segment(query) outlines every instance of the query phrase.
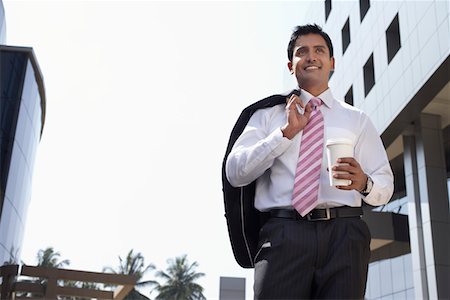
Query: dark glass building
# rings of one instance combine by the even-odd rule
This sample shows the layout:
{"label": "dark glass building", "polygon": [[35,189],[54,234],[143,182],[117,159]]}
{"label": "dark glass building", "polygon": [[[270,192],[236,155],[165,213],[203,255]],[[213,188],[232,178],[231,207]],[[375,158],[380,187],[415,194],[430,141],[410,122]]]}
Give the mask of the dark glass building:
{"label": "dark glass building", "polygon": [[0,266],[6,262],[19,262],[27,211],[31,197],[31,187],[34,161],[37,147],[41,136],[45,118],[45,92],[40,70],[32,48],[3,46],[5,39],[4,35],[5,29],[3,2],[0,1],[0,44],[0,92]]}

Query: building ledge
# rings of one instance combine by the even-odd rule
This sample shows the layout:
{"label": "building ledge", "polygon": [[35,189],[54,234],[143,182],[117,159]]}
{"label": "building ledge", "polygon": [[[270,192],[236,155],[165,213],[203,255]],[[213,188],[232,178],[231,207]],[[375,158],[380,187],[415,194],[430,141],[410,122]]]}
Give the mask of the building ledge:
{"label": "building ledge", "polygon": [[381,212],[369,210],[364,211],[363,219],[367,224],[371,232],[372,238],[370,246],[371,252],[371,257],[370,262],[391,258],[410,253],[409,233],[408,216],[392,212]]}

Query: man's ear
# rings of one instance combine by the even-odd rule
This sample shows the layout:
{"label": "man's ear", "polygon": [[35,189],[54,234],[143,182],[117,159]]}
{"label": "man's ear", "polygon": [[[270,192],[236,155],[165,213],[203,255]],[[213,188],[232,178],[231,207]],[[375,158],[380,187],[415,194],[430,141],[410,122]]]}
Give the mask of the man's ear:
{"label": "man's ear", "polygon": [[294,74],[294,71],[292,67],[292,63],[290,60],[287,65],[289,70],[291,74]]}
{"label": "man's ear", "polygon": [[331,70],[334,71],[335,67],[335,61],[334,57],[335,56],[331,57]]}

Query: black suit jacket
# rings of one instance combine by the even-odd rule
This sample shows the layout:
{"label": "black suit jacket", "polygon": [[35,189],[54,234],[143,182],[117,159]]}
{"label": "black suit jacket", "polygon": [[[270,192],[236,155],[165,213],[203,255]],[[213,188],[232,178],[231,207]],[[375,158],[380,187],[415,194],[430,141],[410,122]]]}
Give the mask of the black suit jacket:
{"label": "black suit jacket", "polygon": [[246,186],[238,188],[232,187],[226,178],[225,169],[226,160],[234,144],[243,131],[253,113],[260,109],[286,103],[286,98],[297,91],[295,90],[283,94],[270,96],[255,103],[244,109],[240,115],[231,133],[222,166],[222,178],[225,214],[229,236],[234,256],[239,265],[245,268],[254,268],[254,260],[257,250],[258,237],[260,229],[266,219],[265,215],[254,208],[255,181]]}

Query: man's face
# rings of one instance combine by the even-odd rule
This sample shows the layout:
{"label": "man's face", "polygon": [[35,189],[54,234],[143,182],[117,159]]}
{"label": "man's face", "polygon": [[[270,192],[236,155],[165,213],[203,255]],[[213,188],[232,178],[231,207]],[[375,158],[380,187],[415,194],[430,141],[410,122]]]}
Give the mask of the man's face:
{"label": "man's face", "polygon": [[288,64],[291,74],[295,74],[298,83],[300,87],[311,92],[324,92],[328,87],[328,82],[330,71],[334,69],[334,58],[330,57],[330,53],[327,45],[324,39],[318,34],[307,34],[297,38],[294,49],[292,60]]}

